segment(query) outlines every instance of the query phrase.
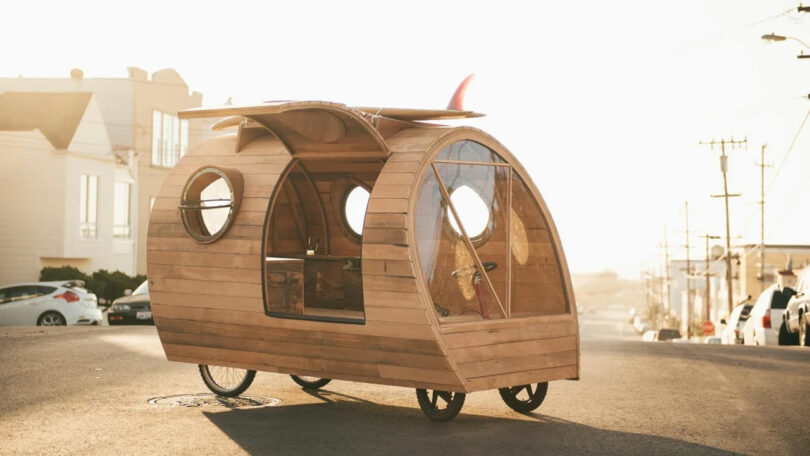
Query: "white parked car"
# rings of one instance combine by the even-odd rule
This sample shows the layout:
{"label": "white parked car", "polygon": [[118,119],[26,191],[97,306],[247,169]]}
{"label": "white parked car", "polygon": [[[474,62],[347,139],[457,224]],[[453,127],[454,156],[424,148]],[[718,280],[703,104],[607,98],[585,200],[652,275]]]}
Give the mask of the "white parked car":
{"label": "white parked car", "polygon": [[791,288],[781,288],[777,285],[773,284],[765,290],[761,294],[752,308],[743,328],[743,339],[745,345],[780,345],[780,327],[783,323],[783,313],[788,302],[795,293]]}
{"label": "white parked car", "polygon": [[782,337],[780,337],[781,345],[795,345],[810,346],[810,310],[810,267],[801,270],[796,288],[796,294],[789,302],[786,307],[783,317],[783,327],[784,331]]}
{"label": "white parked car", "polygon": [[745,304],[740,304],[733,309],[731,314],[726,321],[726,319],[721,319],[721,323],[725,325],[725,327],[720,336],[723,344],[739,344],[743,343],[743,329],[745,322],[748,318],[751,309],[753,305],[749,303],[743,303]]}
{"label": "white parked car", "polygon": [[97,324],[103,320],[102,311],[98,308],[96,295],[83,288],[84,282],[77,280],[68,281],[38,282],[14,284],[0,288],[0,325],[4,326],[17,325],[33,325],[44,326],[90,324]]}
{"label": "white parked car", "polygon": [[649,319],[642,317],[638,315],[634,317],[633,324],[634,331],[638,334],[642,334],[647,331],[652,329],[652,324]]}

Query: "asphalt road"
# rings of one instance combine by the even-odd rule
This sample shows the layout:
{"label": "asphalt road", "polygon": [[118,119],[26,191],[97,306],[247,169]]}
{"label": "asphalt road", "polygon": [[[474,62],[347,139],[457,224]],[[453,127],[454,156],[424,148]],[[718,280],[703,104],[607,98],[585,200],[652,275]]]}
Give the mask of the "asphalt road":
{"label": "asphalt road", "polygon": [[432,423],[420,412],[412,389],[333,381],[320,393],[305,392],[284,375],[260,373],[246,394],[279,399],[279,404],[260,408],[171,407],[148,404],[150,398],[206,391],[195,366],[165,361],[154,327],[33,328],[0,328],[0,454],[68,454],[91,455],[128,454],[387,454],[488,455],[543,454],[807,454],[810,449],[810,350],[796,347],[757,347],[638,342],[620,313],[582,315],[582,380],[552,382],[545,403],[532,415],[519,415],[504,405],[496,391],[470,394],[460,415],[450,423]]}

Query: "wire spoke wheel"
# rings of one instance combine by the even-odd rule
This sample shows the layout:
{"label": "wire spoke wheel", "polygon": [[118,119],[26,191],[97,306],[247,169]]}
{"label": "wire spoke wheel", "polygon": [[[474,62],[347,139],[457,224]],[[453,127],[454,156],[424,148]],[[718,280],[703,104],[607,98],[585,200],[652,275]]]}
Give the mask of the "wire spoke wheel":
{"label": "wire spoke wheel", "polygon": [[543,383],[522,385],[504,388],[500,388],[499,392],[502,398],[507,405],[514,410],[520,413],[527,413],[531,412],[539,407],[545,399],[548,389],[548,381]]}
{"label": "wire spoke wheel", "polygon": [[303,376],[291,375],[293,381],[304,388],[309,389],[316,390],[321,388],[330,382],[332,379],[307,376]]}
{"label": "wire spoke wheel", "polygon": [[253,381],[256,371],[222,366],[212,366],[202,364],[198,365],[201,376],[206,386],[214,393],[220,396],[231,397],[236,397],[247,389]]}
{"label": "wire spoke wheel", "polygon": [[463,406],[466,396],[464,393],[458,393],[434,390],[416,389],[417,397],[420,407],[425,415],[432,420],[437,421],[448,421],[454,418],[460,411]]}

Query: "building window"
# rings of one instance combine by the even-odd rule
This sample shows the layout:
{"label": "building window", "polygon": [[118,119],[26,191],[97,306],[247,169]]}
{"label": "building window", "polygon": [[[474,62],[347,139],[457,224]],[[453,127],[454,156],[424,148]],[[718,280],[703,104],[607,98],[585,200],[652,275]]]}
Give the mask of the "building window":
{"label": "building window", "polygon": [[114,192],[114,211],[113,236],[117,238],[130,239],[130,208],[131,184],[126,182],[116,182]]}
{"label": "building window", "polygon": [[82,174],[80,184],[80,237],[84,239],[94,239],[98,237],[98,176],[94,175]]}
{"label": "building window", "polygon": [[179,119],[176,115],[163,112],[157,110],[153,110],[152,139],[152,166],[173,167],[179,159],[187,153],[188,149],[188,121]]}

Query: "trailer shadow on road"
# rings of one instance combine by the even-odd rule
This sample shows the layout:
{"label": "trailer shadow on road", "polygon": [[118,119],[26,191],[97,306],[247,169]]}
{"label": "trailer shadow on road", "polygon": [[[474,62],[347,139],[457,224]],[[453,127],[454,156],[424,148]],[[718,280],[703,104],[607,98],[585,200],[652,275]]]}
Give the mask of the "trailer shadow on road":
{"label": "trailer shadow on road", "polygon": [[450,423],[434,423],[425,418],[419,409],[374,403],[346,395],[327,391],[312,394],[325,402],[319,403],[211,412],[204,412],[205,416],[225,434],[249,454],[457,454],[474,455],[523,454],[736,454],[724,450],[670,438],[602,429],[538,414],[508,418],[461,414]]}

